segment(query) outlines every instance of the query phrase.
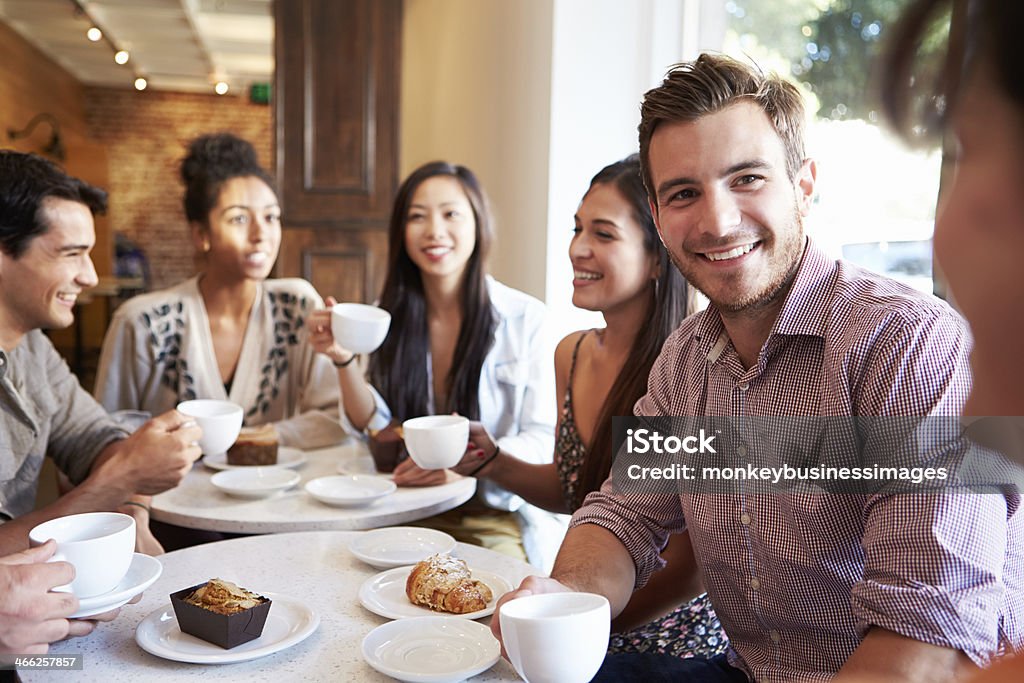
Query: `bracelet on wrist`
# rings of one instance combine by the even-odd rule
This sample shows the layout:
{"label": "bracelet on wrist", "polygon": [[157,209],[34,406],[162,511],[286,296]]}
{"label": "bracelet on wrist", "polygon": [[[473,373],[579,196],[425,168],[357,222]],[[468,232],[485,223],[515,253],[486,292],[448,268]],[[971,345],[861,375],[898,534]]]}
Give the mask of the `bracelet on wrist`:
{"label": "bracelet on wrist", "polygon": [[474,477],[494,460],[495,460],[500,453],[500,448],[496,443],[494,452],[489,456],[479,465],[466,476]]}
{"label": "bracelet on wrist", "polygon": [[353,353],[350,358],[342,362],[334,361],[332,359],[333,365],[337,368],[344,368],[351,364],[356,359],[358,354]]}
{"label": "bracelet on wrist", "polygon": [[151,513],[151,509],[150,506],[144,503],[136,501],[126,501],[121,504],[123,506],[135,506],[144,509],[147,513]]}

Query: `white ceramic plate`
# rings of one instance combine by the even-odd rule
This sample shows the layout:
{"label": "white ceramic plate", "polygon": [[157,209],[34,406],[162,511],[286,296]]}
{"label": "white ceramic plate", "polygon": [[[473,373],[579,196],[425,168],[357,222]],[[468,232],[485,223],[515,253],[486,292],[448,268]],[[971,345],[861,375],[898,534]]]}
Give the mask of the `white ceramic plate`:
{"label": "white ceramic plate", "polygon": [[306,483],[305,490],[316,499],[325,504],[342,507],[358,507],[367,505],[394,492],[397,488],[394,482],[380,477],[361,475],[338,475],[317,478]]}
{"label": "white ceramic plate", "polygon": [[418,683],[438,683],[462,680],[476,675],[488,669],[496,663],[500,655],[500,646],[488,627],[476,622],[458,619],[454,620],[435,616],[393,621],[382,625],[371,631],[362,642],[362,657],[377,671],[402,681]]}
{"label": "white ceramic plate", "polygon": [[[276,464],[267,467],[288,468],[293,469],[300,466],[306,462],[306,456],[304,452],[296,448],[284,447],[279,447],[278,452],[278,460]],[[244,469],[250,469],[255,466],[235,465],[227,464],[226,453],[216,455],[203,457],[203,463],[208,467],[215,470]]]}
{"label": "white ceramic plate", "polygon": [[454,614],[434,611],[410,602],[405,592],[406,580],[412,568],[407,566],[390,569],[369,578],[361,585],[358,596],[361,604],[370,611],[386,618],[397,619],[428,616],[451,617],[467,619],[476,619],[490,615],[494,612],[496,602],[504,593],[512,590],[512,585],[508,580],[496,574],[482,570],[471,569],[472,577],[483,582],[491,588],[493,596],[485,609],[464,614]]}
{"label": "white ceramic plate", "polygon": [[273,601],[261,637],[228,650],[180,631],[171,603],[167,604],[147,616],[136,629],[136,641],[142,649],[156,656],[180,662],[214,664],[247,661],[277,652],[301,642],[318,628],[320,621],[319,615],[303,601],[275,593],[260,592]]}
{"label": "white ceramic plate", "polygon": [[155,558],[136,552],[126,574],[115,588],[103,594],[86,598],[81,598],[79,608],[70,618],[80,618],[100,614],[122,606],[155,582],[162,572],[162,564]]}
{"label": "white ceramic plate", "polygon": [[360,534],[349,543],[349,549],[357,558],[379,569],[384,569],[412,565],[434,554],[452,553],[456,546],[456,540],[446,533],[432,529],[416,527],[387,527]]}
{"label": "white ceramic plate", "polygon": [[285,490],[298,484],[301,478],[298,473],[288,469],[273,467],[250,467],[222,471],[213,475],[210,480],[212,485],[230,495],[245,498],[263,498]]}

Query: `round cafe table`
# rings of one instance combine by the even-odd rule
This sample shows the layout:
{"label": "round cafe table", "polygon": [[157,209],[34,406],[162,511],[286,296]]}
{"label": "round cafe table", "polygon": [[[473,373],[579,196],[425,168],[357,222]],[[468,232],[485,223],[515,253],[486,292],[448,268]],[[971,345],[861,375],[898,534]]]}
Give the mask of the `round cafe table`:
{"label": "round cafe table", "polygon": [[[116,682],[205,680],[209,681],[393,681],[370,667],[361,656],[361,642],[365,635],[388,620],[361,607],[357,595],[362,582],[380,571],[356,559],[348,549],[348,543],[361,532],[327,531],[254,536],[196,546],[159,556],[164,572],[137,604],[125,606],[116,620],[100,625],[91,635],[52,644],[49,655],[83,654],[83,671],[19,671],[24,682],[82,680]],[[217,576],[255,591],[276,593],[304,601],[320,615],[320,627],[304,640],[282,651],[249,661],[226,664],[188,664],[161,658],[144,651],[135,641],[135,628],[151,613],[169,604],[169,593],[206,581]],[[515,587],[526,576],[540,571],[516,559],[460,542],[453,554],[467,561],[471,570],[484,570],[503,576]],[[513,681],[520,680],[504,658],[471,681]]]}
{"label": "round cafe table", "polygon": [[375,474],[369,450],[361,441],[352,440],[340,446],[305,452],[306,462],[297,468],[302,480],[295,488],[266,498],[252,500],[233,497],[215,488],[209,480],[216,472],[198,462],[176,488],[152,497],[152,517],[156,520],[184,527],[218,532],[258,534],[321,530],[358,530],[398,525],[425,518],[454,508],[470,499],[475,492],[476,480],[448,473],[449,483],[427,487],[399,487],[397,491],[365,507],[349,508],[332,507],[318,501],[303,490],[305,483],[312,479],[344,473],[388,477],[392,475]]}

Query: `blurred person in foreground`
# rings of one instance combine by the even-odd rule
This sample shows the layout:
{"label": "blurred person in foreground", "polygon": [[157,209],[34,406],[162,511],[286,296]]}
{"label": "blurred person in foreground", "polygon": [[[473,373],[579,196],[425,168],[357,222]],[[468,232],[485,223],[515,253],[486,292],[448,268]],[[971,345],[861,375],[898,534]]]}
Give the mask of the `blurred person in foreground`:
{"label": "blurred person in foreground", "polygon": [[[1002,0],[922,0],[911,5],[892,34],[883,69],[883,99],[889,117],[911,142],[948,132],[957,154],[952,184],[943,191],[935,227],[935,252],[953,299],[968,320],[975,343],[970,358],[975,380],[963,412],[974,418],[995,418],[1010,446],[1001,450],[1013,460],[1024,464],[1024,434],[1019,430],[1024,410],[1024,370],[1020,356],[1020,340],[1024,335],[1024,274],[1020,268],[1024,248],[1024,200],[1020,172],[1024,151],[1024,62],[1020,57],[1019,34],[1024,24],[1024,4]],[[951,45],[936,79],[916,69],[918,49],[939,21],[947,21],[951,10],[963,24],[953,29]],[[1018,654],[981,673],[975,680],[990,683],[1024,681],[1024,655]]]}

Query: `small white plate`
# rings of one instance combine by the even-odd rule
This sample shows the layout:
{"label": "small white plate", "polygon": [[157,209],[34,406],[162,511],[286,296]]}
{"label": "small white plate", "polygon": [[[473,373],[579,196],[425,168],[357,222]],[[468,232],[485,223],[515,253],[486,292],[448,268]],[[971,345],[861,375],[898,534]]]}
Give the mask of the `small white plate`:
{"label": "small white plate", "polygon": [[277,652],[301,642],[318,628],[320,621],[319,615],[303,601],[275,593],[261,592],[260,594],[272,600],[270,611],[261,637],[228,650],[180,631],[170,602],[149,615],[136,628],[136,641],[143,650],[160,657],[180,662],[214,664],[247,661]]}
{"label": "small white plate", "polygon": [[95,596],[79,599],[79,609],[70,618],[81,618],[100,614],[122,606],[155,582],[162,572],[162,564],[156,558],[139,553],[134,553],[132,561],[126,574],[115,588],[105,593]]}
{"label": "small white plate", "polygon": [[417,683],[441,683],[449,681],[460,681],[485,671],[496,663],[500,655],[500,647],[487,626],[473,621],[447,619],[435,616],[392,621],[375,628],[362,641],[362,654],[367,663],[379,672],[402,681]]}
{"label": "small white plate", "polygon": [[272,467],[251,467],[244,469],[240,468],[219,472],[213,475],[210,480],[212,485],[230,495],[245,498],[263,498],[285,490],[298,484],[301,478],[298,473],[287,469]]}
{"label": "small white plate", "polygon": [[349,550],[359,559],[379,569],[384,569],[412,565],[432,555],[450,553],[456,548],[456,540],[446,533],[432,529],[416,527],[387,527],[360,534],[349,543]]}
{"label": "small white plate", "polygon": [[322,477],[308,481],[305,486],[305,490],[316,499],[325,504],[342,507],[356,507],[368,505],[377,500],[393,493],[397,488],[394,482],[383,478],[363,475],[340,476]]}
{"label": "small white plate", "polygon": [[[284,447],[279,447],[278,452],[278,460],[276,464],[262,467],[271,467],[295,469],[306,462],[306,456],[304,452],[296,448]],[[255,466],[239,465],[231,465],[227,463],[227,456],[225,452],[217,455],[203,457],[203,463],[211,469],[218,470],[243,469],[249,469]]]}
{"label": "small white plate", "polygon": [[502,576],[482,570],[471,570],[472,578],[481,581],[491,588],[493,598],[483,610],[462,614],[455,614],[430,610],[429,608],[413,604],[408,598],[406,592],[406,580],[413,567],[407,566],[388,570],[369,578],[361,585],[358,595],[361,604],[370,611],[384,617],[394,619],[403,619],[412,617],[435,616],[449,618],[476,619],[493,614],[496,603],[501,596],[512,589],[511,583]]}

